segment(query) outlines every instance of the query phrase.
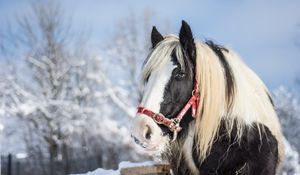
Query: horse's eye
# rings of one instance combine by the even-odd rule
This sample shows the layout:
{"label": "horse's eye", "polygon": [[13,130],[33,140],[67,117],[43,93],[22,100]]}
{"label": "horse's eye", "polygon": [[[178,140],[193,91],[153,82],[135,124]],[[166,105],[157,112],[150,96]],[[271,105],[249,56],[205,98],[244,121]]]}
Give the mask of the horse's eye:
{"label": "horse's eye", "polygon": [[175,79],[178,80],[184,79],[183,78],[187,75],[183,72],[179,72],[181,73],[177,73],[175,76]]}

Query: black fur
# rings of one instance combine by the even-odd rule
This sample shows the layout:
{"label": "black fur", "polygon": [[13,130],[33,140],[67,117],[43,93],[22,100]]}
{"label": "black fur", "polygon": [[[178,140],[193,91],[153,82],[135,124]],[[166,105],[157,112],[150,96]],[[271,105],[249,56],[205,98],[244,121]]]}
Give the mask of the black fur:
{"label": "black fur", "polygon": [[[261,124],[253,126],[252,128],[248,127],[243,134],[240,142],[236,142],[236,129],[235,127],[229,137],[225,128],[226,124],[223,120],[218,134],[219,136],[215,142],[208,157],[201,163],[199,161],[195,143],[193,147],[193,160],[201,175],[271,175],[275,175],[278,158],[278,153],[277,140],[271,133],[267,127]],[[184,157],[179,155],[183,145],[183,140],[178,140],[176,144],[172,146],[169,152],[162,155],[169,160],[173,173],[176,175],[193,175]],[[260,135],[259,135],[258,128],[262,129],[262,136],[260,141]]]}
{"label": "black fur", "polygon": [[151,36],[152,48],[154,48],[158,43],[164,39],[163,37],[158,31],[154,25],[152,29]]}
{"label": "black fur", "polygon": [[[174,118],[180,111],[188,101],[191,96],[194,85],[194,79],[196,59],[196,47],[194,41],[193,35],[191,31],[190,26],[184,21],[182,21],[182,25],[179,34],[179,40],[182,47],[182,51],[184,56],[185,64],[185,70],[181,67],[176,56],[175,52],[173,51],[172,55],[172,60],[174,65],[178,66],[173,70],[171,78],[167,84],[165,88],[164,94],[163,101],[160,105],[160,113],[164,115],[169,118]],[[183,119],[180,124],[183,129],[184,130],[179,133],[178,138],[181,138],[183,134],[188,130],[188,125],[193,119],[190,114],[191,114],[191,110],[189,110],[186,115]],[[172,137],[172,133],[166,126],[160,125],[163,131],[168,134]]]}
{"label": "black fur", "polygon": [[185,56],[191,60],[193,65],[197,64],[196,63],[196,47],[195,45],[193,35],[190,27],[183,19],[182,24],[179,34],[179,40],[183,49],[183,52]]}
{"label": "black fur", "polygon": [[[194,73],[189,60],[186,60],[185,66],[187,67],[183,72],[183,70],[180,65],[175,54],[173,51],[172,57],[172,61],[174,65],[177,65],[177,68],[174,69],[171,77],[165,88],[164,94],[163,101],[160,105],[160,113],[164,115],[168,118],[175,118],[176,116],[184,106],[187,102],[191,96],[191,93],[193,89],[194,85],[194,80],[193,82],[194,77],[193,75]],[[179,137],[188,129],[188,125],[193,119],[191,116],[191,110],[189,110],[183,119],[180,124],[183,129],[184,130],[179,133]],[[172,136],[172,134],[170,130],[165,126],[164,125],[160,125],[160,126],[164,132],[170,134],[168,135]]]}
{"label": "black fur", "polygon": [[269,100],[273,107],[274,107],[274,103],[272,98],[270,94],[267,92],[266,91],[267,97],[268,95]]}
{"label": "black fur", "polygon": [[225,73],[226,85],[226,97],[228,106],[227,106],[229,111],[230,110],[234,96],[235,89],[235,85],[234,76],[232,72],[231,68],[224,55],[222,51],[228,52],[229,51],[225,48],[221,46],[215,44],[211,41],[206,41],[206,43],[214,52],[218,57],[220,61],[221,62]]}
{"label": "black fur", "polygon": [[[209,155],[201,165],[198,160],[196,151],[194,151],[193,158],[199,168],[200,166],[200,175],[211,175],[215,174],[226,175],[235,175],[237,171],[242,175],[275,175],[278,158],[278,153],[277,140],[272,134],[267,127],[261,124],[246,128],[242,136],[240,143],[236,142],[235,138],[236,134],[236,128],[234,128],[232,132],[230,138],[227,133],[224,122],[222,122],[221,128],[220,128],[217,141],[215,142]],[[260,137],[258,130],[259,126],[262,131],[261,140],[259,139]]]}

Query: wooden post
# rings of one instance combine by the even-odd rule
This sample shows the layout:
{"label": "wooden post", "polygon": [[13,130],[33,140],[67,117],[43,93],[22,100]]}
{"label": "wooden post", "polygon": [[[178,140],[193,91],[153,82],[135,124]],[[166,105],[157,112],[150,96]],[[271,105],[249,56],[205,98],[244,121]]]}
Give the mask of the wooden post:
{"label": "wooden post", "polygon": [[166,164],[156,164],[158,165],[146,166],[132,167],[126,168],[122,168],[121,171],[121,175],[155,175],[171,175],[170,170],[170,165]]}
{"label": "wooden post", "polygon": [[9,154],[8,157],[8,166],[7,169],[8,167],[7,172],[8,175],[12,175],[12,154]]}
{"label": "wooden post", "polygon": [[19,159],[16,163],[16,175],[20,175],[20,162]]}

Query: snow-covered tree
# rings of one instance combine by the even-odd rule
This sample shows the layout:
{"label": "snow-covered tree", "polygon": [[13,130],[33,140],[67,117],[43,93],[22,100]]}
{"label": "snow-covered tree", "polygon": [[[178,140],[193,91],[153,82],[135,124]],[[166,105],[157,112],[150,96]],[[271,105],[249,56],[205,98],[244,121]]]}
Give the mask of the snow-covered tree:
{"label": "snow-covered tree", "polygon": [[[125,98],[130,92],[124,87],[116,85],[114,79],[110,80],[104,72],[102,64],[109,64],[98,56],[88,54],[85,44],[86,40],[84,35],[80,34],[75,35],[70,20],[66,18],[59,4],[52,1],[32,4],[32,12],[18,19],[16,31],[8,42],[12,42],[16,52],[14,56],[18,58],[17,63],[9,62],[2,65],[2,74],[0,82],[1,120],[15,120],[9,125],[5,126],[4,131],[8,130],[9,126],[16,127],[18,123],[22,123],[23,128],[17,128],[23,132],[21,138],[26,147],[27,154],[38,159],[49,157],[51,174],[55,174],[54,162],[63,160],[67,165],[70,158],[76,159],[82,156],[90,156],[99,155],[100,166],[115,167],[121,159],[126,160],[136,160],[140,158],[132,149],[130,134],[124,124],[134,115],[135,107],[131,101],[126,102]],[[126,77],[122,81],[127,82]]]}
{"label": "snow-covered tree", "polygon": [[300,104],[297,96],[292,93],[284,87],[282,86],[273,91],[274,102],[276,109],[282,128],[283,133],[287,140],[285,140],[285,159],[283,163],[282,168],[281,175],[296,175],[300,174],[300,162],[299,158],[300,146],[300,142],[299,138],[300,132],[299,125],[300,127],[300,118],[299,114],[300,110]]}
{"label": "snow-covered tree", "polygon": [[280,87],[274,91],[274,100],[277,113],[279,117],[283,132],[288,141],[296,148],[299,153],[300,151],[300,139],[298,139],[300,134],[300,104],[299,99],[294,94],[283,87]]}
{"label": "snow-covered tree", "polygon": [[[61,157],[66,155],[66,149],[67,141],[74,132],[80,132],[80,128],[85,128],[86,122],[90,119],[91,113],[101,113],[101,109],[97,111],[90,109],[92,94],[91,81],[87,78],[86,73],[88,70],[87,63],[89,60],[88,55],[84,54],[83,40],[73,37],[70,31],[71,27],[69,23],[65,21],[63,13],[58,3],[47,1],[46,4],[36,3],[32,5],[32,12],[19,18],[17,25],[19,33],[14,36],[14,42],[18,47],[23,49],[18,51],[24,62],[24,70],[15,73],[15,68],[7,71],[4,78],[5,86],[1,94],[3,98],[2,101],[6,115],[18,118],[26,123],[26,129],[30,135],[24,135],[28,154],[36,155],[38,149],[43,153],[47,151],[50,161],[50,165]],[[55,170],[51,166],[50,171]]]}
{"label": "snow-covered tree", "polygon": [[[28,155],[35,159],[31,167],[43,166],[39,160],[46,158],[50,159],[50,168],[51,174],[56,174],[53,167],[54,163],[60,161],[64,163],[66,168],[65,173],[69,172],[68,167],[74,159],[84,160],[97,155],[98,166],[106,168],[115,168],[121,160],[140,160],[144,158],[134,151],[128,128],[131,119],[134,115],[141,91],[139,84],[139,76],[141,67],[150,47],[150,36],[152,13],[146,12],[141,18],[133,14],[120,20],[116,27],[115,33],[100,54],[92,54],[94,51],[87,47],[88,41],[84,32],[76,32],[72,26],[72,21],[64,13],[58,2],[49,0],[32,4],[31,12],[19,18],[15,29],[0,34],[0,48],[1,56],[16,57],[15,61],[9,60],[0,63],[0,113],[1,151],[11,152],[19,146],[25,148]],[[274,91],[274,100],[287,142],[287,159],[283,169],[283,173],[298,173],[297,164],[299,160],[296,153],[300,151],[299,131],[299,100],[283,87]],[[89,163],[84,161],[80,164]]]}

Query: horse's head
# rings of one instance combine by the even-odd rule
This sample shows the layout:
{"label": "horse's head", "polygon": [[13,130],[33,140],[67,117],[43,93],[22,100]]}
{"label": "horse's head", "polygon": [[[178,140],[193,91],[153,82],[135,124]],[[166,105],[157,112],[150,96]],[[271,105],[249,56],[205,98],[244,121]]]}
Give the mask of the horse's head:
{"label": "horse's head", "polygon": [[[187,128],[189,122],[193,119],[191,115],[192,110],[189,107],[185,114],[180,123],[176,123],[175,119],[190,100],[192,96],[194,85],[195,76],[194,76],[196,57],[196,48],[191,30],[188,24],[183,21],[179,34],[179,37],[172,35],[163,37],[154,26],[151,34],[152,48],[151,52],[145,62],[142,75],[144,90],[139,109],[137,115],[134,120],[132,128],[132,136],[136,143],[140,145],[148,151],[163,151],[167,145],[174,136],[173,132],[177,133],[176,129],[180,128],[181,131],[179,137],[182,135]],[[169,126],[170,123],[173,127],[173,128]]]}

